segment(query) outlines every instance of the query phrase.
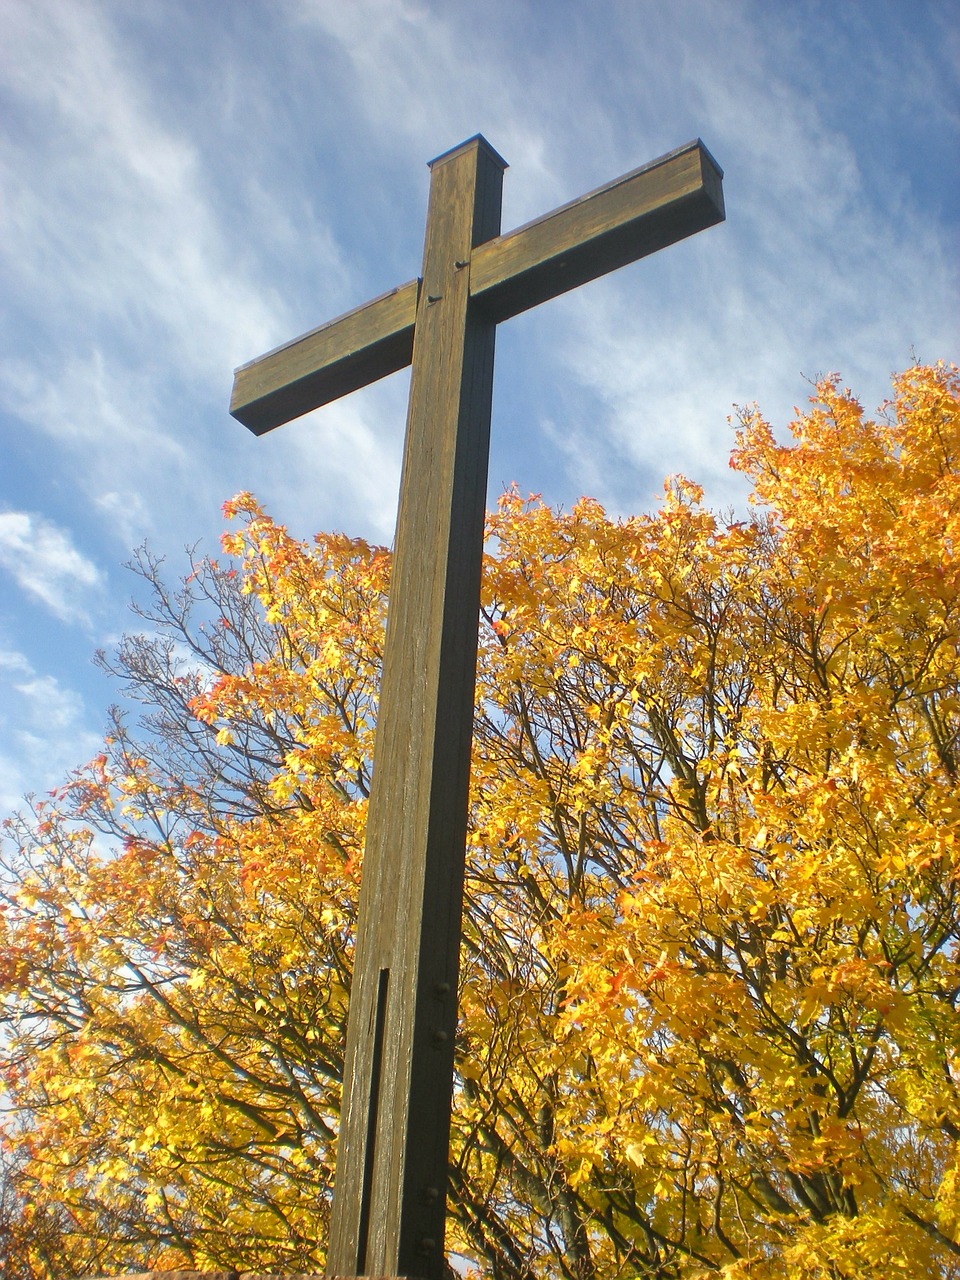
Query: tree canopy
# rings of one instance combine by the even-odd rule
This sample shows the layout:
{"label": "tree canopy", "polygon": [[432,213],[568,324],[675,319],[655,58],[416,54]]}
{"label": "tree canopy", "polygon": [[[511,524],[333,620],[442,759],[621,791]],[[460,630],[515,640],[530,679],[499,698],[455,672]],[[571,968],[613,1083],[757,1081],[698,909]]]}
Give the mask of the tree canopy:
{"label": "tree canopy", "polygon": [[[753,485],[751,514],[726,518],[706,508],[696,484],[673,480],[657,513],[614,521],[589,499],[564,514],[509,492],[489,519],[482,605],[447,1247],[493,1280],[658,1278],[662,1280],[960,1276],[960,903],[956,836],[960,827],[960,374],[954,366],[916,366],[895,378],[893,400],[872,420],[837,378],[825,379],[782,443],[756,410],[743,411],[732,463]],[[141,713],[114,712],[101,755],[7,826],[0,917],[6,1096],[4,1219],[10,1275],[51,1277],[162,1266],[319,1270],[323,1264],[390,556],[386,550],[335,534],[300,543],[245,494],[228,504],[224,559],[197,558],[175,591],[146,550],[135,561],[150,590],[137,631],[101,660]]]}

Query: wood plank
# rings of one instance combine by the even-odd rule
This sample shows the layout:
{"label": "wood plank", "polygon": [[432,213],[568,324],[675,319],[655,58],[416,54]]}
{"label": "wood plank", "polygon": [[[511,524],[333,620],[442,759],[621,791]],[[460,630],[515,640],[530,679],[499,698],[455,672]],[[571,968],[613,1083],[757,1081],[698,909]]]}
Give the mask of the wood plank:
{"label": "wood plank", "polygon": [[419,281],[413,280],[236,369],[230,413],[257,435],[261,434],[402,368],[411,363]]}
{"label": "wood plank", "polygon": [[443,1246],[466,827],[495,327],[470,308],[468,262],[473,245],[498,232],[503,161],[479,138],[433,161],[388,620],[361,888],[358,934],[346,1047],[344,1091],[328,1259],[329,1270],[342,1274],[405,1274],[440,1280],[444,1273]]}
{"label": "wood plank", "polygon": [[401,1274],[441,1280],[466,824],[495,323],[723,219],[722,172],[698,140],[505,236],[498,236],[503,161],[479,135],[432,162],[422,286],[415,280],[237,370],[231,413],[258,434],[413,362],[400,502],[346,1048],[345,1077],[328,1265],[338,1275]]}
{"label": "wood plank", "polygon": [[699,139],[476,249],[471,258],[471,296],[483,306],[486,316],[499,322],[723,220],[722,171]]}
{"label": "wood plank", "polygon": [[[513,231],[480,244],[471,254],[471,297],[481,304],[488,319],[498,322],[723,220],[722,172],[699,139]],[[258,435],[406,366],[411,361],[419,281],[409,282],[236,369],[230,413]]]}

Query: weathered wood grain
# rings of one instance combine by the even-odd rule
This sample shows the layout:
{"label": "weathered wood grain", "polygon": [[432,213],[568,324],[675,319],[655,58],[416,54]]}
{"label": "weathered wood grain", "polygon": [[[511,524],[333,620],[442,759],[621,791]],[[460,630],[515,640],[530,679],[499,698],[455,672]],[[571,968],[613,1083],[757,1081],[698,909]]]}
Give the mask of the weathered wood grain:
{"label": "weathered wood grain", "polygon": [[345,1087],[328,1266],[335,1271],[410,1273],[437,1280],[443,1275],[443,1244],[467,807],[495,326],[470,309],[470,249],[498,230],[503,163],[482,139],[475,139],[433,162],[387,631],[362,879],[358,937],[345,1064]]}
{"label": "weathered wood grain", "polygon": [[698,140],[505,236],[498,235],[503,161],[479,136],[433,161],[422,277],[237,370],[231,412],[258,434],[413,362],[402,480],[346,1051],[345,1082],[328,1262],[330,1272],[345,1276],[402,1274],[437,1280],[443,1275],[443,1242],[482,542],[496,323],[723,219],[722,172]]}
{"label": "weathered wood grain", "polygon": [[[723,220],[722,172],[699,139],[509,233],[478,244],[466,257],[470,260],[470,295],[491,322],[501,321]],[[411,361],[419,281],[411,281],[236,370],[230,413],[258,435],[406,366]]]}
{"label": "weathered wood grain", "polygon": [[508,318],[723,220],[722,172],[699,139],[509,233],[485,243],[474,252],[471,263],[471,296],[498,322]]}
{"label": "weathered wood grain", "polygon": [[230,413],[258,436],[290,420],[411,364],[418,291],[418,280],[413,280],[236,369]]}

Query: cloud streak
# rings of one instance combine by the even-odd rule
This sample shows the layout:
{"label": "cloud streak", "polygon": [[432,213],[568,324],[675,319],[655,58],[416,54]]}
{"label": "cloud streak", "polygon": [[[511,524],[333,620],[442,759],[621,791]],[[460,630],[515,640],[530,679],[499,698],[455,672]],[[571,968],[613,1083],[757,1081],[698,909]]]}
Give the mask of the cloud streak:
{"label": "cloud streak", "polygon": [[0,511],[0,565],[11,575],[22,590],[63,621],[92,625],[87,603],[102,591],[105,584],[104,576],[94,563],[77,549],[66,532],[35,514],[21,511]]}
{"label": "cloud streak", "polygon": [[14,649],[0,649],[0,813],[8,813],[17,808],[25,794],[41,792],[59,785],[70,770],[95,755],[101,740],[86,726],[86,711],[83,697],[51,674],[38,672],[25,654]]}

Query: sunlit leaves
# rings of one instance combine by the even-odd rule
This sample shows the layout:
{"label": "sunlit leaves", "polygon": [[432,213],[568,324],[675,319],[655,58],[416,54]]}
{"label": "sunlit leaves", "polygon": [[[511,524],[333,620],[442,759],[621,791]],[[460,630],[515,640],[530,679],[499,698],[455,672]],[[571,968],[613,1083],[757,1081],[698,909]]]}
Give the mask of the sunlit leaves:
{"label": "sunlit leaves", "polygon": [[[734,463],[754,484],[754,514],[740,521],[708,511],[696,484],[672,480],[657,513],[616,522],[586,499],[564,515],[508,492],[491,518],[483,588],[448,1244],[496,1279],[727,1276],[729,1280],[960,1275],[960,998],[958,868],[960,380],[954,368],[911,368],[876,421],[832,378],[781,444],[756,410],[743,413]],[[338,536],[300,544],[243,495],[228,505],[227,564],[199,561],[184,592],[170,595],[149,556],[139,566],[154,589],[144,636],[124,640],[113,670],[149,713],[142,732],[117,717],[103,754],[11,831],[0,975],[11,1048],[6,1073],[15,1179],[35,1217],[56,1204],[61,1253],[75,1271],[155,1265],[298,1269],[322,1267],[389,563],[387,552]]]}

